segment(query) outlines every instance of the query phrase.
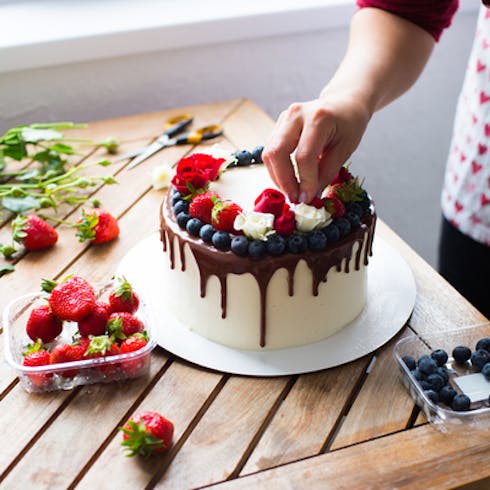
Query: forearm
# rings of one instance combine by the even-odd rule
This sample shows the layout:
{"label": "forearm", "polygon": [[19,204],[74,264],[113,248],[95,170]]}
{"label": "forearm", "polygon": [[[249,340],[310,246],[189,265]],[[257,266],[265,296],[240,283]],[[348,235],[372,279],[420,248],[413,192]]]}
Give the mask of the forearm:
{"label": "forearm", "polygon": [[435,43],[434,39],[428,32],[412,23],[395,15],[379,9],[365,8],[358,11],[353,17],[351,24],[349,44],[344,58],[334,76],[322,91],[321,98],[327,100],[345,94],[356,98],[358,103],[362,104],[370,115],[395,99],[411,87],[421,73],[431,53]]}

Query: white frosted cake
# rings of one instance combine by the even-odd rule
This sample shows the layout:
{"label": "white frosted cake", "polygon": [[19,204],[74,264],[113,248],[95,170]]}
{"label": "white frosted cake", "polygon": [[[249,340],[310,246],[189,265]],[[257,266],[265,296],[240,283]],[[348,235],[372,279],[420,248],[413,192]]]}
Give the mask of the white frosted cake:
{"label": "white frosted cake", "polygon": [[172,186],[162,204],[160,218],[164,268],[164,290],[162,294],[171,313],[192,331],[212,341],[239,349],[277,349],[297,346],[321,340],[337,332],[358,316],[366,303],[367,267],[372,245],[376,218],[371,200],[345,167],[336,184],[327,189],[323,197],[310,204],[289,204],[273,184],[264,166],[248,160],[244,166],[234,165],[223,170],[224,160],[196,154],[179,162]]}

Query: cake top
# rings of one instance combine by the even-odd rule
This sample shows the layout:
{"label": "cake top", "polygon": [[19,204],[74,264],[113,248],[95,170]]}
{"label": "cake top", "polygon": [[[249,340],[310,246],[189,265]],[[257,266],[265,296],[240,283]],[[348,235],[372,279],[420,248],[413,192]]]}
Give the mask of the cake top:
{"label": "cake top", "polygon": [[268,255],[277,256],[287,253],[298,254],[306,251],[321,252],[362,225],[363,220],[375,212],[370,198],[358,178],[352,175],[348,165],[342,167],[338,175],[319,197],[308,203],[290,203],[282,192],[275,187],[262,163],[261,157],[262,147],[258,147],[251,152],[245,150],[232,154],[220,152],[216,155],[195,153],[181,159],[177,164],[168,198],[178,226],[219,250],[230,251],[239,256],[249,256],[255,259]]}

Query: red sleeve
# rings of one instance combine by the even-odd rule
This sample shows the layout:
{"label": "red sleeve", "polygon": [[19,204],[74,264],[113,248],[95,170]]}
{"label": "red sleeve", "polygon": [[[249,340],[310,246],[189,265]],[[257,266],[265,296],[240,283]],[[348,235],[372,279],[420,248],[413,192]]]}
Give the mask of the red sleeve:
{"label": "red sleeve", "polygon": [[357,0],[357,4],[360,8],[369,7],[382,9],[397,15],[414,23],[428,32],[438,41],[444,29],[450,26],[454,15],[459,7],[459,0]]}

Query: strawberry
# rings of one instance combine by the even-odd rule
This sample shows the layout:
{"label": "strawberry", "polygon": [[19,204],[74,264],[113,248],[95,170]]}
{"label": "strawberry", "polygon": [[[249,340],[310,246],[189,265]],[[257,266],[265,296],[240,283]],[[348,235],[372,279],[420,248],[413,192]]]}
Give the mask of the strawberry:
{"label": "strawberry", "polygon": [[27,320],[26,329],[27,335],[34,341],[40,340],[45,343],[48,343],[54,340],[62,331],[62,321],[54,315],[49,305],[42,305],[32,309]]}
{"label": "strawberry", "polygon": [[325,197],[330,198],[335,197],[339,199],[344,203],[351,202],[358,202],[363,200],[363,190],[359,181],[358,178],[353,178],[346,182],[341,183],[337,183],[328,186],[326,190]]}
{"label": "strawberry", "polygon": [[78,322],[78,328],[79,332],[82,337],[95,336],[106,334],[106,326],[110,312],[110,306],[106,303],[100,301],[96,301],[94,309],[80,320]]}
{"label": "strawberry", "polygon": [[[117,344],[111,340],[111,338],[106,335],[92,337],[83,357],[86,359],[93,359],[113,356],[119,354],[119,348]],[[118,363],[107,363],[97,368],[107,376],[112,376],[116,374],[118,367]]]}
{"label": "strawberry", "polygon": [[142,321],[128,312],[115,312],[110,314],[107,325],[107,331],[112,338],[119,340],[124,340],[132,335],[136,333],[142,333],[144,330],[144,325]]}
{"label": "strawberry", "polygon": [[233,232],[237,233],[237,230],[234,229],[234,222],[237,215],[242,212],[242,208],[237,204],[230,201],[218,201],[214,206],[212,210],[212,224],[216,229],[220,231]]}
{"label": "strawberry", "polygon": [[82,211],[82,218],[74,225],[78,230],[76,234],[80,242],[89,241],[94,244],[101,244],[112,240],[118,237],[120,232],[117,220],[106,210],[99,208],[95,208],[90,212]]}
{"label": "strawberry", "polygon": [[122,444],[128,452],[126,456],[134,456],[138,454],[147,457],[154,453],[159,453],[165,451],[171,446],[174,430],[174,424],[157,412],[147,411],[132,416],[124,426],[120,428],[123,433],[123,440]]}
{"label": "strawberry", "polygon": [[319,197],[315,197],[307,204],[318,209],[321,209],[324,205],[324,204],[323,200]]}
{"label": "strawberry", "polygon": [[[54,347],[50,354],[50,363],[55,364],[78,361],[82,360],[83,356],[83,350],[77,346],[65,343],[60,343]],[[78,369],[72,369],[68,370],[63,370],[59,371],[59,374],[64,377],[74,377],[78,373]]]}
{"label": "strawberry", "polygon": [[[94,289],[86,280],[78,276],[72,276],[63,282],[55,286],[52,290],[48,301],[54,314],[61,320],[79,321],[90,313],[94,311],[96,302]],[[48,292],[50,288],[56,283],[48,281],[43,281],[43,289]]]}
{"label": "strawberry", "polygon": [[204,222],[204,223],[211,224],[212,220],[212,210],[215,204],[221,201],[219,195],[211,191],[204,192],[206,193],[196,195],[192,200],[189,207],[189,213],[191,217],[197,218]]}
{"label": "strawberry", "polygon": [[[141,370],[145,367],[149,359],[149,352],[144,355],[130,359],[125,359],[121,361],[121,368],[127,377],[136,377]],[[143,348],[148,342],[148,337],[146,332],[135,334],[129,337],[122,342],[120,348],[120,353],[124,354],[132,352],[136,352]]]}
{"label": "strawberry", "polygon": [[325,198],[324,206],[328,213],[334,218],[339,218],[344,216],[346,212],[345,206],[341,200],[335,197]]}
{"label": "strawberry", "polygon": [[[29,344],[26,351],[22,353],[24,357],[22,365],[29,367],[36,367],[50,364],[50,355],[48,351],[42,348],[42,342],[38,339],[35,344]],[[39,388],[44,388],[48,386],[51,381],[52,373],[28,373],[27,375],[33,385]]]}
{"label": "strawberry", "polygon": [[78,349],[81,353],[83,358],[86,351],[90,343],[91,339],[88,337],[79,337],[74,340],[73,344],[72,344],[74,348]]}
{"label": "strawberry", "polygon": [[115,291],[110,294],[109,299],[110,308],[111,312],[126,311],[133,314],[138,308],[139,304],[139,296],[134,292],[130,283],[123,277],[118,279]]}
{"label": "strawberry", "polygon": [[341,184],[345,182],[349,182],[353,177],[348,168],[348,167],[342,166],[335,178],[332,180],[331,185],[335,185],[335,184],[339,183]]}
{"label": "strawberry", "polygon": [[27,250],[34,251],[49,248],[55,245],[58,239],[58,234],[56,230],[44,220],[38,216],[31,214],[33,215],[24,216],[20,215],[15,218],[12,223],[12,236],[13,240],[24,245]]}

